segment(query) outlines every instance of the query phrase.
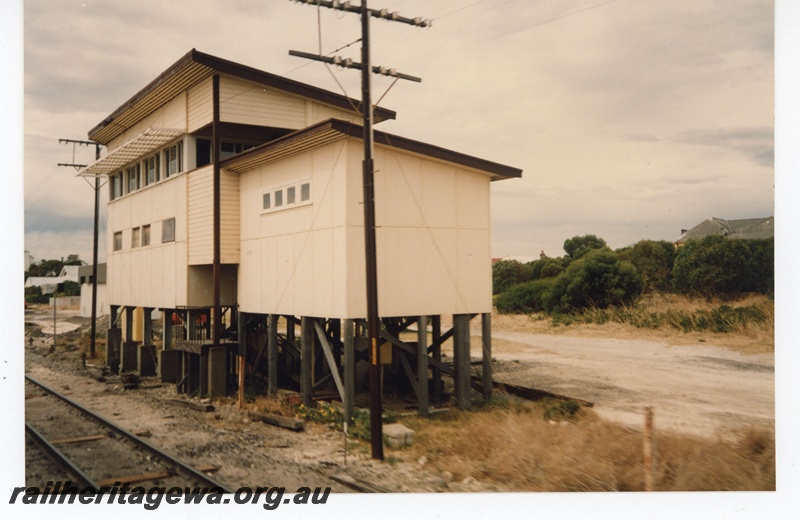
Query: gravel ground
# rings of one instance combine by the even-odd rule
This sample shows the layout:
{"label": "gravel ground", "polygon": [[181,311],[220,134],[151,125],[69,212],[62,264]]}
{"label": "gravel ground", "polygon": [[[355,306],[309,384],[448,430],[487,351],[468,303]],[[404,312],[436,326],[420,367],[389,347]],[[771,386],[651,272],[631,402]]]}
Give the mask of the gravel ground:
{"label": "gravel ground", "polygon": [[[368,442],[349,440],[346,465],[343,434],[309,422],[305,431],[297,433],[249,420],[232,399],[215,400],[213,413],[201,413],[169,402],[178,397],[174,385],[161,385],[157,378],[143,380],[140,390],[124,390],[118,381],[99,382],[89,376],[100,367],[83,368],[76,346],[88,330],[87,320],[67,311],[60,311],[59,346],[55,353],[48,352],[52,343],[52,316],[47,309],[26,314],[26,373],[67,392],[71,397],[128,428],[151,430],[151,441],[193,464],[213,464],[221,467],[216,477],[227,486],[331,486],[335,492],[349,492],[352,488],[331,481],[330,476],[351,477],[389,492],[507,491],[471,478],[460,481],[415,461],[403,461],[403,450],[386,449],[387,462],[381,463],[370,459]],[[600,416],[632,427],[641,427],[644,406],[655,406],[656,427],[702,436],[712,436],[724,430],[749,425],[774,428],[774,358],[772,354],[745,354],[710,344],[676,345],[652,339],[621,339],[528,333],[495,326],[493,334],[494,379],[589,401]],[[472,356],[480,356],[480,337],[475,336],[472,343]],[[49,324],[50,334],[42,330]]]}
{"label": "gravel ground", "polygon": [[214,477],[229,488],[264,486],[283,486],[290,490],[305,486],[331,486],[333,492],[355,492],[352,487],[333,481],[331,477],[351,478],[385,492],[402,492],[503,491],[495,486],[481,484],[474,479],[454,482],[451,475],[432,471],[417,462],[397,462],[403,452],[386,447],[386,463],[370,459],[368,442],[349,439],[345,464],[344,435],[323,425],[307,423],[305,432],[295,432],[251,420],[240,410],[232,398],[213,400],[215,411],[208,413],[199,412],[169,401],[179,398],[174,385],[161,385],[157,378],[143,378],[139,389],[125,390],[116,378],[111,377],[104,383],[90,377],[100,371],[101,360],[89,360],[85,369],[76,348],[69,351],[67,345],[77,344],[88,329],[87,320],[67,311],[60,311],[58,348],[51,354],[53,321],[49,321],[50,334],[43,332],[39,324],[49,322],[44,311],[26,313],[26,373],[130,430],[150,430],[149,441],[191,464],[213,464],[220,468]]}

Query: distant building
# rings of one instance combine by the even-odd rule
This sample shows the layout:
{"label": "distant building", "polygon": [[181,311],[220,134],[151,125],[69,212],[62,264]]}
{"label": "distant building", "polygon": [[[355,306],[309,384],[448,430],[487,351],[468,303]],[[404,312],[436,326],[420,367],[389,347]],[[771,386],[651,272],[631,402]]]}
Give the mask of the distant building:
{"label": "distant building", "polygon": [[58,276],[38,277],[29,277],[25,282],[24,288],[27,288],[35,286],[39,286],[41,288],[42,294],[50,294],[56,292],[58,285],[67,281],[78,282],[79,280],[79,273],[78,275],[79,266],[64,266]]}
{"label": "distant building", "polygon": [[681,230],[681,235],[679,239],[675,241],[675,245],[679,247],[690,240],[697,240],[712,235],[717,235],[733,239],[761,239],[774,237],[774,215],[769,217],[748,219],[728,220],[712,217],[702,222],[689,230]]}

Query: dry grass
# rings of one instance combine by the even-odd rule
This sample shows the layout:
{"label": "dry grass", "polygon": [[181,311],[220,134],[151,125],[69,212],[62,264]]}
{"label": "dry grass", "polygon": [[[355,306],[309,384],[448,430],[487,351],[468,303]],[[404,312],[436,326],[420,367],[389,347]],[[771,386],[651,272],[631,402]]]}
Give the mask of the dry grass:
{"label": "dry grass", "polygon": [[[574,421],[548,421],[543,418],[543,405],[539,403],[510,403],[506,397],[507,402],[470,413],[451,412],[438,418],[403,421],[417,431],[415,446],[392,454],[398,458],[425,456],[439,471],[449,471],[458,480],[471,476],[482,482],[492,482],[501,488],[518,491],[636,491],[644,488],[642,464],[642,434],[599,419],[590,411],[582,411]],[[657,431],[657,468],[655,478],[656,490],[669,491],[710,490],[775,490],[775,449],[773,432],[752,429],[727,433],[714,441]]]}
{"label": "dry grass", "polygon": [[709,343],[745,353],[774,353],[774,302],[765,296],[753,295],[731,302],[709,301],[671,294],[644,296],[634,309],[641,312],[689,316],[699,312],[708,312],[723,305],[734,307],[755,307],[766,315],[766,320],[760,323],[744,323],[731,332],[716,333],[709,330],[685,332],[667,323],[657,328],[644,328],[625,323],[610,321],[601,324],[591,323],[575,323],[554,325],[551,318],[543,314],[521,315],[492,313],[492,329],[505,331],[579,336],[608,337],[623,339],[656,339],[665,340],[674,345]]}

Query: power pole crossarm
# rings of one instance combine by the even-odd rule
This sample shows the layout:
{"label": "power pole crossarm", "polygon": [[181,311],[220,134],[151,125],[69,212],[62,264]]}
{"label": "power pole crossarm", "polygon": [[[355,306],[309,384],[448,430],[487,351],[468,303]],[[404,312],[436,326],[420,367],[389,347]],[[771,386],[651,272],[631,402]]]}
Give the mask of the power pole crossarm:
{"label": "power pole crossarm", "polygon": [[[411,18],[401,16],[396,12],[392,12],[386,9],[366,9],[367,14],[375,18],[404,23],[419,27],[428,28],[432,26],[432,20],[428,19],[423,19],[419,17]],[[352,13],[362,14],[362,7],[352,5],[350,1],[327,0],[292,0],[297,3],[301,3],[329,8]]]}
{"label": "power pole crossarm", "polygon": [[[293,56],[319,61],[345,68],[357,69],[360,70],[364,67],[362,63],[355,62],[351,59],[338,56],[333,57],[299,51],[290,50],[289,54]],[[397,72],[396,69],[379,66],[372,66],[371,69],[373,73],[396,78],[403,79],[419,83],[423,80],[417,77]]]}

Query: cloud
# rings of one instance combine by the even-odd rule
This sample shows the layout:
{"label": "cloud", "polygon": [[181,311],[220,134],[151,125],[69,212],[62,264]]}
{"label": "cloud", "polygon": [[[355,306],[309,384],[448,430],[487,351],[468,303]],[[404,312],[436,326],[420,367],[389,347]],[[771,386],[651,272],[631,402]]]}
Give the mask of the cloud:
{"label": "cloud", "polygon": [[701,146],[707,146],[731,150],[741,153],[747,156],[754,162],[762,166],[770,168],[774,167],[774,128],[766,127],[752,128],[724,129],[717,128],[701,129],[685,131],[674,136],[674,141],[680,143]]}

